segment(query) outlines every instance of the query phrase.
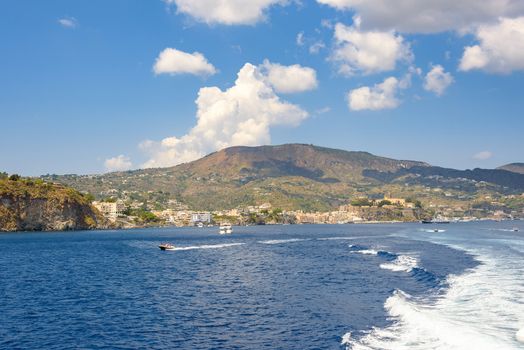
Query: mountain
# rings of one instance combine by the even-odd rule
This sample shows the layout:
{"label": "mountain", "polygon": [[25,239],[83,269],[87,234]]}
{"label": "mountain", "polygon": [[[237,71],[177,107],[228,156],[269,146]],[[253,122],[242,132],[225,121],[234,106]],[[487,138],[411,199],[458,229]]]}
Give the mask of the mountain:
{"label": "mountain", "polygon": [[90,205],[90,200],[77,191],[60,185],[45,183],[40,180],[21,179],[13,175],[10,179],[4,178],[0,179],[0,231],[42,231],[65,230],[84,230],[107,226],[106,220]]}
{"label": "mountain", "polygon": [[500,167],[496,169],[504,170],[516,173],[523,174],[524,174],[524,163],[512,163]]}
{"label": "mountain", "polygon": [[512,173],[505,170],[486,170],[478,169],[464,171],[435,167],[423,162],[385,158],[362,152],[347,151],[302,144],[287,144],[278,146],[234,147],[215,152],[195,161],[167,168],[147,169],[98,175],[46,175],[43,179],[65,184],[84,192],[89,192],[100,198],[112,196],[161,207],[171,199],[175,199],[195,209],[215,210],[270,202],[274,205],[285,209],[328,210],[346,203],[352,198],[366,196],[379,198],[386,194],[393,196],[410,197],[439,203],[469,200],[481,194],[491,193],[495,194],[518,193],[524,191],[524,175]]}

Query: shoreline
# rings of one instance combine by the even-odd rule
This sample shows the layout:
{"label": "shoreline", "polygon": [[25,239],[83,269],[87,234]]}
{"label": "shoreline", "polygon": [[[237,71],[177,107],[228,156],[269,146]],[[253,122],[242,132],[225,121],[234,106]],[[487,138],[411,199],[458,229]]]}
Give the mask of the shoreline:
{"label": "shoreline", "polygon": [[[460,221],[454,221],[447,224],[424,224],[420,221],[374,221],[352,222],[336,224],[328,223],[305,223],[291,224],[275,223],[260,225],[232,225],[235,227],[246,227],[269,226],[304,226],[308,225],[315,226],[334,226],[336,227],[348,225],[376,225],[399,224],[420,224],[429,227],[433,225],[437,225],[440,227],[445,227],[450,224],[456,224],[480,222],[486,222],[491,221],[495,223],[505,222],[522,221],[522,217],[517,219],[508,220],[483,219]],[[123,227],[97,228],[82,230],[54,230],[8,231],[0,230],[0,235],[6,234],[29,233],[61,233],[92,232],[129,231],[147,229],[203,229],[218,228],[220,225],[214,225],[210,227],[185,226],[167,225],[155,225],[151,226]]]}

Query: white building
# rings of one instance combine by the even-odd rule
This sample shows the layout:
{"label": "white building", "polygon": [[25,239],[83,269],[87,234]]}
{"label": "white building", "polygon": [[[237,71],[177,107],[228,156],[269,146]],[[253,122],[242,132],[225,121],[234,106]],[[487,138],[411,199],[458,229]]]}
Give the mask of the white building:
{"label": "white building", "polygon": [[209,212],[194,212],[196,213],[192,213],[191,220],[191,221],[193,224],[200,223],[211,223],[212,217],[211,213]]}
{"label": "white building", "polygon": [[115,222],[117,217],[122,215],[126,208],[124,202],[120,200],[115,201],[117,202],[101,202],[95,201],[91,204],[96,208],[107,218]]}

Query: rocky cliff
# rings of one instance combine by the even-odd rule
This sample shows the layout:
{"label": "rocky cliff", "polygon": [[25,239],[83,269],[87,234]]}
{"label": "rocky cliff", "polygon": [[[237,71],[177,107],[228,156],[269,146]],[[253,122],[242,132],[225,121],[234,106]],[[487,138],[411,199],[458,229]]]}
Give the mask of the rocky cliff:
{"label": "rocky cliff", "polygon": [[38,180],[10,179],[0,179],[0,231],[44,231],[67,230],[85,230],[99,228],[105,228],[109,225],[106,220],[90,205],[90,201],[78,191],[59,185],[47,183]]}

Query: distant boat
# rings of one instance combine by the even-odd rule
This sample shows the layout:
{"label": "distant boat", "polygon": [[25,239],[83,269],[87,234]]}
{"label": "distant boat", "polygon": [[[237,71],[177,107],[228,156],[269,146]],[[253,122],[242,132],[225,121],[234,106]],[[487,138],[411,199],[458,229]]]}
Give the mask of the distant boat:
{"label": "distant boat", "polygon": [[450,223],[449,219],[443,217],[439,215],[430,220],[422,220],[421,222],[424,224],[448,224]]}
{"label": "distant boat", "polygon": [[204,227],[204,224],[201,222],[200,221],[197,225],[197,227],[202,228]]}
{"label": "distant boat", "polygon": [[223,235],[228,234],[232,234],[232,225],[228,223],[223,223],[222,225],[221,223],[219,230],[219,234]]}
{"label": "distant boat", "polygon": [[168,243],[163,243],[159,245],[159,247],[162,251],[171,250],[175,250],[175,246]]}
{"label": "distant boat", "polygon": [[515,227],[511,230],[514,232],[519,232],[519,228]]}
{"label": "distant boat", "polygon": [[451,222],[448,220],[437,220],[434,219],[430,220],[422,220],[421,222],[424,224],[448,224]]}

